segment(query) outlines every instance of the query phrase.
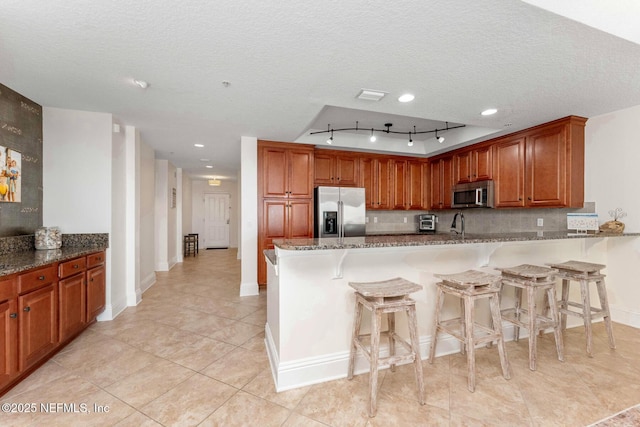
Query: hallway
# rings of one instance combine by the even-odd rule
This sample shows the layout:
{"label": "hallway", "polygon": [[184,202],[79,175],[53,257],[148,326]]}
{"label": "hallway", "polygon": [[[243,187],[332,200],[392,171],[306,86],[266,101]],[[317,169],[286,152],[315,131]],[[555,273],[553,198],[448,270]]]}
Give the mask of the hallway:
{"label": "hallway", "polygon": [[351,382],[343,379],[276,394],[264,345],[264,326],[266,319],[266,295],[239,298],[240,266],[235,249],[223,250],[201,250],[197,257],[190,257],[170,271],[157,274],[157,283],[147,291],[138,307],[129,307],[113,321],[96,323],[33,374],[0,399],[0,403],[33,404],[36,410],[29,413],[3,413],[0,417],[1,426],[75,426],[80,425],[117,426],[215,426],[454,426],[585,426],[640,402],[640,330],[619,324],[613,325],[618,347],[614,352],[608,349],[603,324],[594,325],[594,359],[585,355],[583,328],[575,328],[565,332],[566,360],[563,364],[556,359],[552,334],[544,335],[539,343],[537,372],[528,370],[527,339],[506,344],[512,371],[512,380],[502,379],[496,349],[480,349],[477,354],[477,386],[475,394],[467,391],[465,358],[458,354],[438,358],[433,366],[423,360],[427,404],[421,407],[417,402],[412,366],[400,366],[395,373],[381,371],[378,416],[370,420],[366,415],[367,375],[359,375]]}

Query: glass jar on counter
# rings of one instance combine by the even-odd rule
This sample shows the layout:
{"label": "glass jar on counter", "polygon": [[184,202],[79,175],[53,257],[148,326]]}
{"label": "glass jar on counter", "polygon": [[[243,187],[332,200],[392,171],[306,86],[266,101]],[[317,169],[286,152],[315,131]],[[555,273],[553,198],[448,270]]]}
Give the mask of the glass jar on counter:
{"label": "glass jar on counter", "polygon": [[59,249],[62,245],[62,235],[60,231],[59,227],[42,227],[35,230],[35,248],[38,250],[42,250]]}

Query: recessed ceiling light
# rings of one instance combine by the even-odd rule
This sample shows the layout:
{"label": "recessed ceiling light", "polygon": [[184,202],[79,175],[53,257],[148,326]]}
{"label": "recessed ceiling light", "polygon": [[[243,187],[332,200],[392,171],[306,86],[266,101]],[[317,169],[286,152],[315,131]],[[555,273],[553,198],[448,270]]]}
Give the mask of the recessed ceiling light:
{"label": "recessed ceiling light", "polygon": [[481,112],[481,115],[486,116],[495,114],[498,110],[494,108],[489,108],[491,109],[487,109]]}
{"label": "recessed ceiling light", "polygon": [[205,145],[201,144],[196,143],[195,145],[194,143],[194,146],[199,148],[203,148],[204,146]]}
{"label": "recessed ceiling light", "polygon": [[205,167],[210,169],[214,167],[211,165],[205,165],[207,166]]}
{"label": "recessed ceiling light", "polygon": [[148,82],[141,80],[134,79],[133,82],[138,86],[143,89],[144,89],[148,88],[149,84]]}
{"label": "recessed ceiling light", "polygon": [[408,94],[404,94],[398,98],[398,101],[404,103],[413,101],[415,98],[415,96],[407,93]]}

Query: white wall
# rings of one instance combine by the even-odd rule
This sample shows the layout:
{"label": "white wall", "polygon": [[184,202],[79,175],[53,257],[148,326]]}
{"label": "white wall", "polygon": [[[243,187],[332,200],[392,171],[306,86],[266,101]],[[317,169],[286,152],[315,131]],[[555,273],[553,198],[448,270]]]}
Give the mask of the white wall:
{"label": "white wall", "polygon": [[156,278],[155,273],[155,153],[153,149],[138,138],[136,139],[136,150],[138,159],[139,159],[137,168],[139,175],[139,196],[137,201],[139,204],[139,239],[138,243],[139,265],[139,273],[140,287],[143,292],[155,283]]}
{"label": "white wall", "polygon": [[[121,276],[124,269],[121,256],[112,258],[112,253],[119,252],[122,238],[120,229],[112,230],[112,209],[123,205],[119,194],[112,194],[112,173],[120,170],[122,142],[120,137],[114,138],[112,132],[112,114],[78,111],[47,107],[43,107],[43,225],[48,226],[59,226],[63,233],[110,233],[110,247],[107,251],[106,294],[106,310],[100,318],[111,318],[119,312],[121,301],[126,301],[124,286],[112,284],[125,282],[125,278]],[[114,149],[117,156],[114,164]],[[121,181],[116,180],[116,185],[121,185]]]}
{"label": "white wall", "polygon": [[[640,200],[637,196],[638,171],[640,123],[640,105],[630,108],[591,118],[587,121],[585,135],[586,152],[585,157],[585,200],[592,200],[596,202],[596,209],[601,223],[611,219],[607,211],[620,207],[628,214],[622,221],[626,225],[625,232],[640,232]],[[640,327],[640,287],[637,279],[640,275],[640,243],[635,239],[609,239],[606,263],[607,284],[613,320]]]}
{"label": "white wall", "polygon": [[110,294],[111,300],[111,312],[106,311],[102,319],[109,320],[115,317],[128,306],[127,295],[127,271],[129,264],[127,249],[127,199],[126,194],[127,178],[127,151],[124,127],[119,127],[120,131],[112,134],[112,203],[111,210],[112,214],[110,244],[112,250],[110,259],[111,267],[111,290]]}
{"label": "white wall", "polygon": [[229,246],[232,248],[238,248],[239,199],[237,182],[233,181],[223,180],[220,186],[213,187],[208,185],[207,181],[197,180],[193,180],[191,184],[191,197],[192,221],[189,228],[184,229],[185,234],[189,232],[199,233],[200,247],[206,247],[204,222],[205,218],[205,205],[204,196],[207,194],[214,194],[216,193],[229,194],[230,198],[230,203]]}
{"label": "white wall", "polygon": [[171,207],[172,189],[177,189],[176,174],[176,168],[166,160],[158,159],[155,162],[155,271],[169,271],[177,262],[177,240],[176,236],[177,224],[177,207]]}
{"label": "white wall", "polygon": [[194,232],[192,224],[193,224],[193,210],[192,181],[187,174],[183,173],[182,178],[182,224],[182,235]]}
{"label": "white wall", "polygon": [[259,288],[257,282],[257,267],[258,227],[257,206],[258,180],[257,173],[258,161],[257,138],[242,136],[241,141],[241,189],[240,200],[241,212],[240,217],[242,218],[241,227],[240,245],[242,253],[240,296],[258,295]]}

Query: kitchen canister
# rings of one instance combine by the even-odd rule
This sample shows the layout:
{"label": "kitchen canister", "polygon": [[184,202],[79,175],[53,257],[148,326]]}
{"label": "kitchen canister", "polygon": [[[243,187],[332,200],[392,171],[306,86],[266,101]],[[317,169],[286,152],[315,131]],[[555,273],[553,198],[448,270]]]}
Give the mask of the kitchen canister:
{"label": "kitchen canister", "polygon": [[42,250],[59,249],[62,245],[62,236],[59,227],[42,227],[35,230],[35,248],[38,250]]}

